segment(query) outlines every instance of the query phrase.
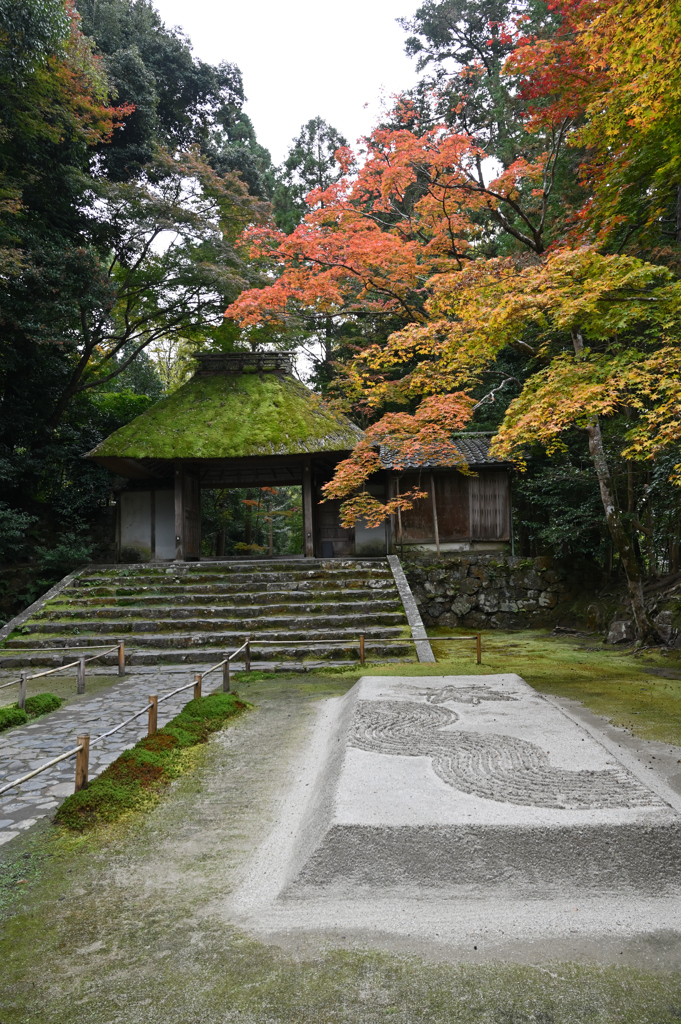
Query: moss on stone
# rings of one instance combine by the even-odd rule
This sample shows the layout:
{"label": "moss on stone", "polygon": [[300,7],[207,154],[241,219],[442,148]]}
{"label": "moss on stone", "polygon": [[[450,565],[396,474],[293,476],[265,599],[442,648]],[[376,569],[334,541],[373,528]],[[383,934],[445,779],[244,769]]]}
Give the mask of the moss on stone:
{"label": "moss on stone", "polygon": [[362,435],[361,431],[347,419],[326,409],[319,398],[297,380],[272,373],[237,375],[200,375],[114,433],[89,454],[94,458],[102,457],[171,459],[178,458],[233,458],[349,450],[353,448]]}

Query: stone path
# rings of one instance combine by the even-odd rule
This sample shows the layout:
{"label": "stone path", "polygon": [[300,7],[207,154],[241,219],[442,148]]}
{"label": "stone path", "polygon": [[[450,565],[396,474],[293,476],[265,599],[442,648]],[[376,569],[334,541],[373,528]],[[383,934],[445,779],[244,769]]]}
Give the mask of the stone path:
{"label": "stone path", "polygon": [[[190,681],[193,675],[186,666],[176,668],[166,666],[159,668],[139,669],[97,696],[64,707],[31,724],[12,729],[0,735],[0,785],[25,774],[75,745],[77,735],[89,732],[92,739],[113,727],[146,705],[149,694],[157,693],[159,697]],[[54,810],[74,790],[75,756],[58,764],[0,797],[0,846]],[[147,716],[143,715],[90,749],[89,778],[95,778],[124,750],[132,746],[147,733]],[[175,716],[192,696],[192,690],[176,694],[158,706],[158,727],[162,726]],[[204,695],[220,688],[222,676],[219,670],[208,678],[204,686]]]}

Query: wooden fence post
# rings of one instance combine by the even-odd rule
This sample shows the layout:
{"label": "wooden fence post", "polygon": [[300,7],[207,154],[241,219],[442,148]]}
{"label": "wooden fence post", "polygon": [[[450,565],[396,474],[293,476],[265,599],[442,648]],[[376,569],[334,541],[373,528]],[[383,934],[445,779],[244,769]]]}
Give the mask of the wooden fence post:
{"label": "wooden fence post", "polygon": [[19,691],[17,700],[17,704],[20,709],[25,710],[27,683],[27,674],[25,670],[21,670],[20,675]]}
{"label": "wooden fence post", "polygon": [[118,641],[118,676],[125,676],[125,645],[124,641]]}
{"label": "wooden fence post", "polygon": [[85,658],[81,657],[79,660],[77,668],[77,694],[85,694]]}
{"label": "wooden fence post", "polygon": [[229,693],[231,688],[230,671],[230,663],[228,658],[223,665],[223,684],[222,688],[224,693]]}
{"label": "wooden fence post", "polygon": [[245,656],[245,670],[250,673],[251,670],[251,657],[250,642],[250,638],[246,639]]}
{"label": "wooden fence post", "polygon": [[482,652],[481,639],[481,635],[479,632],[477,635],[477,643],[476,647],[477,659],[477,664],[481,664],[481,656]]}
{"label": "wooden fence post", "polygon": [[202,673],[197,673],[194,677],[195,682],[194,685],[194,689],[193,694],[195,700],[201,697],[202,683]]}
{"label": "wooden fence post", "polygon": [[154,735],[157,730],[158,695],[150,695],[148,699],[150,704],[148,715],[148,736]]}
{"label": "wooden fence post", "polygon": [[364,635],[362,635],[359,642],[360,662],[363,666],[365,662],[365,639]]}
{"label": "wooden fence post", "polygon": [[88,782],[89,750],[89,744],[90,738],[89,734],[77,736],[77,744],[82,748],[77,752],[76,759],[75,788],[75,793],[87,788]]}

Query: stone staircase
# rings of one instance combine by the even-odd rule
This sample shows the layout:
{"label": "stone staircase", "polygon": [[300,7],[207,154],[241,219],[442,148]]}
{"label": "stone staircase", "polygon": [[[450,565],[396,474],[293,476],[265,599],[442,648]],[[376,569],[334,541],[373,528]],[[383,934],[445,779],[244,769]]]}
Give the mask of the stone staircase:
{"label": "stone staircase", "polygon": [[[356,560],[290,559],[150,564],[88,568],[57,593],[6,639],[4,647],[16,651],[16,658],[5,654],[0,663],[5,668],[31,665],[56,666],[72,660],[58,652],[39,649],[125,642],[128,665],[214,664],[251,635],[252,669],[303,671],[331,662],[339,666],[356,664],[359,658],[359,636],[364,635],[366,661],[416,661],[413,645],[397,645],[394,640],[411,635],[390,567],[385,559]],[[305,645],[312,641],[323,641],[322,645],[311,649]],[[348,640],[348,646],[327,643],[332,640]],[[114,653],[102,661],[111,664],[116,657]]]}

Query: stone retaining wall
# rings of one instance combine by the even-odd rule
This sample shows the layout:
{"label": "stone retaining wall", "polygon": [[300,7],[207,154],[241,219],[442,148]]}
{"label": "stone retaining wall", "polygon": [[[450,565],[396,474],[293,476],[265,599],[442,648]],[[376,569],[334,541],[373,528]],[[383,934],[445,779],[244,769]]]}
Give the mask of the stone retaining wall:
{"label": "stone retaining wall", "polygon": [[530,558],[491,554],[482,555],[447,556],[438,561],[431,558],[405,559],[402,564],[425,625],[432,626],[479,628],[523,628],[533,625],[554,623],[560,607],[574,595],[574,581],[568,581],[567,573],[556,566],[550,557]]}

